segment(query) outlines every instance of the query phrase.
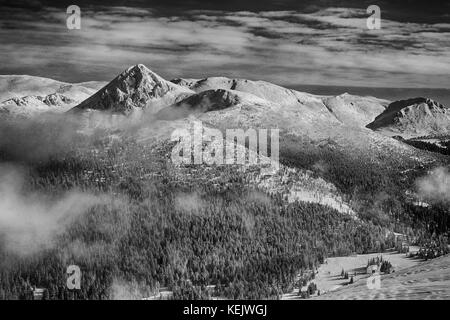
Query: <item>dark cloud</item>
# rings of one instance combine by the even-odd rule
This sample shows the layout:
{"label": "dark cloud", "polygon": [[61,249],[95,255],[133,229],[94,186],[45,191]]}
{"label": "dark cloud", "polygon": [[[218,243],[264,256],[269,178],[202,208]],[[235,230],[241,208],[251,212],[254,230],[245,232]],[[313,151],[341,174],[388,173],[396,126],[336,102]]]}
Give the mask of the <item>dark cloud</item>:
{"label": "dark cloud", "polygon": [[[133,8],[155,9],[164,16],[169,15],[176,15],[184,11],[200,10],[239,11],[288,11],[292,10],[304,13],[313,13],[325,8],[336,7],[343,7],[355,9],[364,9],[372,4],[376,4],[385,9],[384,13],[388,19],[401,22],[417,22],[436,23],[448,21],[448,15],[450,4],[447,0],[430,0],[426,1],[420,0],[379,0],[375,1],[371,0],[279,0],[275,1],[271,0],[239,0],[217,1],[191,0],[110,0],[106,1],[98,0],[59,0],[1,0],[0,6],[4,6],[36,9],[50,6],[58,8],[64,8],[74,3],[82,7],[114,7],[119,6]],[[352,13],[354,15],[349,17],[361,17]]]}
{"label": "dark cloud", "polygon": [[371,46],[377,48],[391,49],[395,50],[406,51],[410,50],[412,48],[418,48],[423,47],[422,43],[418,39],[412,38],[404,38],[404,37],[393,40],[380,37],[376,35],[372,35],[367,33],[365,34],[361,34],[354,38],[350,40],[350,42],[364,47]]}

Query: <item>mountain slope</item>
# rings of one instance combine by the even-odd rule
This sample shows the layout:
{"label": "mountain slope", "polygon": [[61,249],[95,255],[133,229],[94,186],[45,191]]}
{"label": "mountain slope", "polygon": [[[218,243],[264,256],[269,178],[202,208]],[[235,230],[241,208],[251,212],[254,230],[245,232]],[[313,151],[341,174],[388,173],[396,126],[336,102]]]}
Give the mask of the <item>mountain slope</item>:
{"label": "mountain slope", "polygon": [[[119,135],[134,134],[138,141],[145,142],[152,140],[157,143],[169,140],[174,128],[190,127],[193,120],[202,121],[205,126],[218,128],[224,132],[228,129],[280,129],[280,159],[285,162],[286,167],[311,171],[311,173],[295,172],[289,186],[278,188],[285,177],[266,179],[257,178],[257,183],[269,190],[283,189],[283,193],[292,199],[310,199],[330,204],[334,207],[343,207],[345,211],[349,211],[347,204],[343,203],[340,192],[350,192],[351,186],[338,188],[336,174],[326,176],[327,167],[351,166],[355,163],[363,162],[360,166],[373,166],[390,167],[394,163],[399,163],[405,169],[438,161],[438,157],[410,146],[400,141],[384,136],[364,127],[379,110],[384,110],[386,101],[368,97],[361,97],[344,94],[336,97],[311,95],[282,87],[262,81],[255,81],[217,77],[198,80],[178,79],[171,82],[165,80],[141,64],[129,68],[93,95],[73,108],[73,111],[94,110],[97,115],[103,111],[128,115],[134,111],[143,111],[151,116],[145,116],[140,112],[134,113],[133,122],[121,117],[115,120],[109,127],[114,128],[116,121]],[[312,183],[310,188],[298,181],[317,173],[324,181],[317,180]],[[341,161],[337,165],[337,155]],[[82,115],[90,116],[88,111]],[[326,191],[316,192],[319,188]],[[325,188],[325,183],[332,183]],[[101,115],[99,121],[105,120]]]}
{"label": "mountain slope", "polygon": [[425,162],[433,161],[433,156],[427,154],[392,138],[381,135],[366,128],[344,123],[329,111],[320,100],[309,100],[308,102],[286,105],[270,102],[259,105],[253,105],[239,104],[223,109],[200,113],[196,115],[199,120],[224,130],[228,128],[269,128],[279,128],[281,137],[291,135],[296,137],[296,148],[302,149],[307,148],[320,149],[325,141],[331,142],[341,151],[354,156],[360,156],[373,161],[398,161],[405,160]]}
{"label": "mountain slope", "polygon": [[0,104],[0,114],[6,114],[14,116],[20,115],[21,116],[31,116],[38,113],[51,111],[58,112],[62,112],[75,105],[78,102],[64,95],[57,93],[53,93],[46,96],[27,96],[20,98],[11,98],[1,103]]}
{"label": "mountain slope", "polygon": [[224,77],[212,77],[198,80],[194,79],[182,79],[180,78],[172,80],[172,82],[190,89],[198,93],[204,91],[214,89],[222,89],[239,91],[249,93],[268,101],[274,102],[285,105],[288,104],[294,104],[298,103],[300,99],[304,99],[308,97],[312,97],[312,95],[298,92],[270,83],[263,81],[254,81],[243,79],[231,79]]}
{"label": "mountain slope", "polygon": [[[410,146],[402,142],[377,133],[365,127],[370,122],[380,113],[384,111],[388,101],[371,97],[361,97],[344,94],[336,97],[326,96],[318,96],[285,88],[263,81],[254,81],[242,79],[231,79],[223,77],[213,77],[202,79],[173,79],[172,83],[196,93],[163,109],[157,114],[165,120],[172,120],[190,116],[207,124],[225,131],[229,128],[280,129],[281,138],[289,136],[296,141],[295,149],[312,151],[321,149],[325,146],[332,152],[339,151],[352,157],[385,164],[397,162],[407,166],[417,163],[430,163],[436,161],[436,156]],[[249,100],[243,98],[239,92],[253,98]],[[224,98],[231,92],[234,98],[228,100]],[[256,103],[255,96],[260,99]]]}
{"label": "mountain slope", "polygon": [[391,103],[385,111],[376,117],[374,121],[366,126],[371,129],[389,136],[399,135],[405,138],[411,138],[415,137],[450,133],[450,108],[443,105],[430,99],[424,98],[413,98],[415,99],[402,100]]}
{"label": "mountain slope", "polygon": [[87,98],[104,85],[104,82],[93,81],[76,84],[71,84],[46,78],[24,75],[0,75],[0,102],[13,98],[20,98],[26,96],[45,96],[54,93],[58,93],[63,94],[67,97],[74,100],[81,101]]}
{"label": "mountain slope", "polygon": [[191,90],[184,88],[165,80],[164,79],[141,64],[129,68],[92,96],[75,107],[73,111],[89,109],[100,110],[105,110],[118,113],[128,114],[135,109],[148,109],[151,105],[151,109],[156,111],[162,106],[170,105],[175,102],[182,96],[186,96],[193,93]]}
{"label": "mountain slope", "polygon": [[372,121],[387,107],[388,101],[371,97],[361,97],[347,94],[343,94],[338,96],[319,96],[290,89],[285,88],[274,84],[263,81],[254,81],[242,79],[231,79],[223,77],[212,77],[203,79],[186,79],[178,78],[171,81],[199,93],[206,90],[217,89],[227,89],[249,93],[273,103],[286,106],[289,106],[302,104],[308,107],[308,111],[314,110],[318,113],[322,113],[337,119],[339,122],[347,124],[351,126],[358,126],[363,127]]}
{"label": "mountain slope", "polygon": [[297,142],[295,147],[299,150],[322,150],[324,145],[332,152],[339,151],[353,157],[386,164],[391,162],[408,163],[430,163],[436,161],[436,156],[412,147],[402,142],[377,133],[365,127],[375,115],[385,108],[387,101],[370,97],[361,97],[344,94],[336,97],[326,96],[318,96],[281,87],[267,82],[215,77],[198,80],[194,79],[176,79],[169,82],[142,65],[136,65],[129,68],[92,96],[76,106],[73,110],[104,110],[115,113],[129,114],[134,110],[143,110],[151,116],[156,114],[162,120],[173,120],[191,117],[204,122],[208,125],[225,130],[229,128],[280,129],[281,137],[291,136]]}
{"label": "mountain slope", "polygon": [[378,115],[384,111],[389,102],[385,100],[378,99],[373,97],[362,97],[351,95],[346,93],[338,96],[328,97],[323,98],[323,102],[329,110],[338,120],[351,126],[363,127],[373,121]]}
{"label": "mountain slope", "polygon": [[[43,249],[43,260],[32,258],[30,264],[21,262],[0,280],[7,279],[5,287],[19,288],[24,291],[23,279],[32,278],[30,285],[41,285],[26,270],[45,275],[44,282],[53,285],[60,268],[48,267],[46,260],[65,267],[65,258],[73,254],[76,264],[85,266],[85,276],[91,286],[83,287],[83,297],[98,298],[123,277],[132,281],[141,277],[157,290],[161,285],[173,290],[175,298],[189,295],[210,284],[215,286],[219,295],[228,298],[242,297],[256,299],[276,297],[297,283],[297,273],[316,267],[327,256],[378,251],[393,246],[393,239],[385,236],[394,228],[421,228],[419,218],[402,225],[410,216],[404,195],[414,180],[440,158],[364,127],[380,110],[384,110],[384,101],[375,98],[344,95],[335,97],[310,95],[263,82],[217,78],[204,80],[180,80],[178,84],[170,83],[139,64],[128,69],[99,91],[76,107],[81,116],[66,114],[55,117],[57,122],[26,122],[23,131],[21,119],[6,128],[1,136],[9,148],[0,148],[0,154],[6,161],[23,159],[33,167],[25,188],[45,190],[45,198],[78,189],[106,199],[85,214],[77,215],[74,228],[63,234],[54,251]],[[190,137],[193,122],[199,122],[206,128],[220,128],[225,139],[234,143],[234,136],[227,137],[227,129],[279,129],[280,170],[268,173],[260,162],[256,165],[228,164],[180,164],[173,160],[177,137],[173,130],[181,128]],[[63,93],[12,99],[9,104],[15,109],[32,104],[59,109],[62,103],[71,102]],[[99,122],[113,121],[100,128],[92,126],[91,135],[79,120],[92,114],[98,116]],[[203,158],[214,142],[224,142],[215,130],[218,139],[202,139]],[[417,216],[427,216],[427,226],[445,219],[418,211]],[[45,153],[30,161],[21,154],[34,154],[34,146]],[[270,135],[270,154],[278,148],[272,145],[277,139]],[[192,284],[194,290],[184,293],[183,284]],[[229,264],[217,263],[217,256],[223,257]],[[435,290],[439,296],[447,297],[447,292]],[[416,271],[431,278],[426,269]],[[103,278],[105,268],[114,271]],[[66,117],[75,125],[67,126]]]}
{"label": "mountain slope", "polygon": [[333,300],[340,299],[351,300],[356,299],[360,300],[387,299],[399,300],[400,299],[413,300],[434,299],[450,299],[450,256],[446,255],[420,264],[388,275],[381,275],[381,287],[378,289],[369,289],[364,279],[327,294],[319,296],[315,299],[329,299]]}
{"label": "mountain slope", "polygon": [[233,90],[223,89],[210,89],[190,96],[178,102],[159,111],[156,115],[158,119],[171,120],[184,118],[192,114],[199,114],[207,112],[221,110],[239,105],[255,106],[263,106],[271,103],[252,94]]}
{"label": "mountain slope", "polygon": [[64,112],[86,99],[96,92],[105,83],[94,81],[76,84],[67,83],[45,78],[23,75],[0,76],[0,114],[15,117],[15,116],[28,117],[36,115],[43,112]]}

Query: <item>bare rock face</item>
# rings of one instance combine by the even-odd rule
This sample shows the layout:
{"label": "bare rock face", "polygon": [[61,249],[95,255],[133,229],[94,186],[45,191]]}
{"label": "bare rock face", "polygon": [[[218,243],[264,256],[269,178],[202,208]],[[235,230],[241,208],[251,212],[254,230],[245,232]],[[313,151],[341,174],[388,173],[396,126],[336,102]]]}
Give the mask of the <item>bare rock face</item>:
{"label": "bare rock face", "polygon": [[167,81],[141,64],[139,64],[129,68],[92,96],[73,108],[77,110],[89,109],[100,110],[106,110],[119,113],[128,114],[137,108],[145,109],[155,101],[167,98],[168,102],[173,98],[175,101],[177,96],[183,93],[191,92],[191,91]]}
{"label": "bare rock face", "polygon": [[376,117],[374,121],[366,126],[369,128],[387,135],[399,135],[403,137],[408,138],[438,134],[446,134],[450,132],[450,108],[428,98],[419,97],[411,99],[396,101],[390,104],[383,113]]}
{"label": "bare rock face", "polygon": [[183,106],[196,108],[200,108],[203,112],[223,109],[239,103],[241,99],[237,94],[232,92],[228,90],[220,89],[214,90],[208,90],[195,95],[189,97],[183,100],[175,105],[183,107]]}
{"label": "bare rock face", "polygon": [[55,94],[50,94],[44,97],[37,97],[42,99],[41,101],[45,104],[49,106],[59,106],[72,103],[75,102],[74,100],[67,97],[63,95],[58,93],[53,93]]}

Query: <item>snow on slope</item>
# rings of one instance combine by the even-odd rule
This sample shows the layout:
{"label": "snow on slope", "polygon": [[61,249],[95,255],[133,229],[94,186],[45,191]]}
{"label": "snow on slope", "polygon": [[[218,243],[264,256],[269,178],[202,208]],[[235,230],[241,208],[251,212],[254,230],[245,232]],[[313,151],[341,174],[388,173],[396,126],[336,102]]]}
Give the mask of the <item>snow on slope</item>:
{"label": "snow on slope", "polygon": [[273,103],[286,106],[302,104],[308,109],[305,111],[311,111],[328,116],[332,116],[341,122],[351,126],[359,126],[363,127],[375,119],[375,117],[384,111],[389,102],[385,100],[379,99],[372,97],[361,97],[347,94],[343,94],[338,96],[318,96],[285,88],[274,84],[263,81],[254,81],[242,79],[231,79],[223,77],[212,77],[203,79],[185,79],[179,78],[172,80],[172,82],[190,89],[198,93],[206,90],[217,89],[227,89],[249,93]]}
{"label": "snow on slope", "polygon": [[[357,151],[370,157],[384,156],[397,157],[407,157],[427,161],[419,151],[397,140],[375,133],[365,127],[366,123],[385,107],[387,101],[369,97],[361,97],[344,94],[336,97],[312,95],[285,88],[263,81],[256,81],[215,77],[198,80],[192,79],[175,79],[170,83],[141,64],[129,68],[97,92],[76,106],[73,110],[92,110],[126,114],[139,110],[151,114],[157,114],[166,120],[178,119],[192,115],[203,121],[219,128],[279,128],[286,134],[297,136],[299,140],[303,139],[318,144],[328,139],[350,152]],[[9,84],[16,81],[16,88],[20,87],[32,91],[41,88],[44,92],[56,90],[69,99],[78,100],[79,96],[74,96],[73,91],[80,93],[79,87],[85,90],[94,90],[80,85],[62,84],[53,80],[44,79],[40,85],[26,77],[20,77]],[[97,83],[83,83],[91,88]],[[31,99],[39,106],[39,101]]]}
{"label": "snow on slope", "polygon": [[364,97],[356,96],[345,93],[338,96],[328,97],[323,98],[323,102],[332,114],[343,123],[353,126],[363,127],[373,121],[378,115],[384,111],[389,102],[385,100],[379,99],[372,97]]}
{"label": "snow on slope", "polygon": [[365,97],[356,96],[344,93],[338,96],[319,96],[288,89],[263,81],[255,81],[240,79],[231,79],[223,77],[213,77],[202,79],[175,79],[171,81],[199,93],[206,90],[223,89],[245,92],[266,100],[266,104],[256,105],[241,103],[224,109],[216,110],[197,115],[199,119],[217,127],[221,127],[266,128],[277,127],[289,134],[297,136],[300,146],[302,140],[314,143],[331,140],[342,149],[356,155],[360,155],[375,159],[400,159],[407,158],[414,161],[427,162],[433,161],[433,157],[394,139],[374,132],[365,127],[370,123],[381,113],[385,111],[390,101],[369,96]]}
{"label": "snow on slope", "polygon": [[355,283],[334,291],[315,298],[318,299],[341,300],[341,299],[350,300],[421,300],[450,299],[450,255],[446,255],[438,258],[421,263],[415,266],[411,267],[386,275],[381,275],[381,287],[378,289],[369,289],[364,278]]}
{"label": "snow on slope", "polygon": [[44,112],[64,112],[76,105],[80,102],[94,94],[103,83],[94,81],[77,84],[71,84],[45,78],[22,75],[16,75],[8,76],[2,75],[0,78],[0,115],[29,117]]}
{"label": "snow on slope", "polygon": [[30,76],[22,75],[0,75],[0,101],[3,101],[12,98],[35,95],[39,95],[44,96],[56,92],[57,90],[63,83],[55,80],[39,77]]}
{"label": "snow on slope", "polygon": [[74,100],[81,101],[87,98],[100,88],[105,83],[101,82],[93,81],[77,84],[71,84],[46,78],[24,75],[0,75],[0,102],[13,98],[21,98],[27,96],[45,96],[54,93],[58,93],[63,94],[67,97]]}
{"label": "snow on slope", "polygon": [[190,96],[174,104],[161,109],[156,115],[157,119],[172,120],[184,118],[194,114],[199,114],[207,112],[221,110],[241,105],[260,107],[271,103],[252,94],[233,90],[223,89],[210,89]]}
{"label": "snow on slope", "polygon": [[135,109],[152,109],[152,111],[157,111],[161,108],[176,102],[176,101],[193,93],[193,91],[167,81],[141,64],[139,64],[129,68],[109,83],[95,94],[84,101],[74,108],[74,110],[83,110],[87,109],[98,110],[104,110],[118,113],[129,114]]}
{"label": "snow on slope", "polygon": [[284,105],[289,104],[296,104],[303,100],[310,98],[314,99],[314,96],[306,93],[302,93],[263,81],[254,81],[242,79],[231,79],[223,77],[212,77],[199,80],[191,79],[181,79],[181,78],[172,80],[172,82],[188,88],[198,93],[204,91],[214,89],[225,89],[239,91],[249,93],[266,100]]}
{"label": "snow on slope", "polygon": [[39,113],[52,111],[55,112],[62,112],[67,110],[74,105],[77,101],[69,98],[61,94],[55,93],[45,96],[27,96],[20,98],[12,98],[5,101],[0,104],[0,114],[6,114],[14,116],[23,116],[27,117]]}
{"label": "snow on slope", "polygon": [[450,108],[443,105],[430,99],[424,98],[413,98],[415,99],[402,100],[391,103],[385,111],[378,116],[374,121],[366,126],[369,128],[389,136],[400,135],[404,138],[411,138],[421,136],[426,136],[436,134],[446,134],[450,133]]}
{"label": "snow on slope", "polygon": [[[170,128],[194,120],[200,120],[206,125],[224,130],[241,128],[266,129],[280,128],[280,139],[287,135],[294,137],[295,147],[300,150],[306,147],[316,150],[322,148],[323,144],[331,144],[355,157],[363,157],[377,161],[406,160],[424,162],[434,161],[436,159],[423,152],[394,139],[376,133],[364,127],[378,111],[384,109],[386,101],[374,98],[353,96],[345,94],[335,97],[317,96],[288,89],[266,82],[218,77],[199,80],[187,79],[177,79],[170,83],[141,64],[129,68],[97,92],[72,109],[77,111],[88,110],[99,113],[103,111],[136,116],[142,118],[141,124],[151,121],[151,125],[142,125],[138,135],[139,141],[157,136],[159,140],[170,139]],[[296,172],[293,179],[300,183],[289,184],[292,188],[285,194],[291,200],[305,200],[329,205],[346,212],[350,211],[348,205],[344,204],[333,185],[324,187],[325,181],[315,181],[305,186],[301,181],[309,179],[310,175],[304,172]],[[257,183],[268,189],[279,188],[279,181],[292,174],[288,173],[280,177],[265,178]],[[156,127],[165,129],[155,134]],[[154,118],[155,114],[161,125]]]}
{"label": "snow on slope", "polygon": [[289,134],[297,137],[298,148],[302,148],[302,143],[315,144],[317,148],[322,141],[332,141],[342,150],[350,152],[354,155],[359,155],[374,159],[388,158],[393,159],[409,158],[427,162],[432,160],[430,157],[414,148],[394,139],[376,133],[366,128],[352,125],[347,125],[332,115],[322,103],[317,101],[304,102],[291,105],[283,105],[271,102],[265,104],[257,105],[242,103],[223,109],[202,113],[195,115],[199,120],[224,130],[228,128],[279,128],[283,134]]}

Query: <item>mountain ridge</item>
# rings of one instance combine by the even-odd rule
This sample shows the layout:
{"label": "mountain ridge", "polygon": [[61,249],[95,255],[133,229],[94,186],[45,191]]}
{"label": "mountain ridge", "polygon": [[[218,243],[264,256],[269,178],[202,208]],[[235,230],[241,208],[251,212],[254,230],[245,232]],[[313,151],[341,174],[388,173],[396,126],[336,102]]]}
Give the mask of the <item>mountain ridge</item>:
{"label": "mountain ridge", "polygon": [[0,75],[0,102],[13,98],[21,98],[27,96],[45,96],[54,93],[60,93],[65,95],[72,99],[80,101],[80,102],[94,93],[104,85],[104,82],[98,81],[91,81],[79,83],[69,83],[47,78],[27,75]]}
{"label": "mountain ridge", "polygon": [[[149,102],[157,100],[170,93],[183,94],[189,94],[191,92],[164,79],[143,65],[139,64],[130,67],[115,78],[96,93],[75,107],[74,110],[92,109],[101,110],[107,110],[120,113],[127,114],[131,113],[135,109],[142,109],[148,106]],[[174,102],[177,97],[173,97]]]}
{"label": "mountain ridge", "polygon": [[421,97],[396,101],[389,104],[385,111],[376,117],[374,121],[368,124],[367,128],[377,131],[387,135],[399,135],[405,138],[411,138],[421,136],[444,134],[450,133],[450,108],[429,98]]}
{"label": "mountain ridge", "polygon": [[427,153],[419,151],[408,145],[366,127],[377,117],[377,113],[385,113],[389,101],[377,98],[356,96],[345,93],[337,96],[321,96],[297,91],[266,82],[241,79],[231,79],[224,77],[213,77],[201,79],[188,79],[178,78],[169,82],[140,63],[128,68],[95,93],[72,108],[68,112],[78,112],[86,110],[104,111],[128,115],[137,110],[142,110],[151,115],[163,116],[163,120],[172,119],[170,113],[176,114],[175,118],[194,116],[197,119],[221,128],[230,126],[246,128],[262,128],[277,127],[287,134],[291,134],[304,141],[309,141],[317,147],[321,145],[320,141],[331,139],[336,145],[348,150],[358,150],[369,157],[377,157],[386,158],[386,152],[390,152],[392,157],[402,158],[406,156],[412,159],[419,153],[421,159],[428,159]]}

